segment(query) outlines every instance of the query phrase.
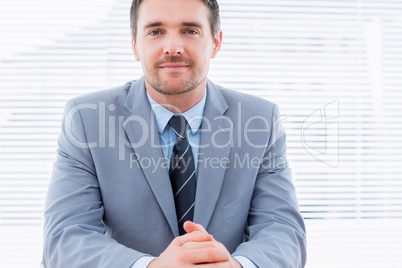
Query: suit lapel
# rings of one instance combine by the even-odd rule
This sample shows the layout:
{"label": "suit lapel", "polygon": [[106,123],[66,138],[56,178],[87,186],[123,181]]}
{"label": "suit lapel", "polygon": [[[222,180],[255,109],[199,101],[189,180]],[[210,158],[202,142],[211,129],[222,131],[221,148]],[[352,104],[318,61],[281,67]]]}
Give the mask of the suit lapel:
{"label": "suit lapel", "polygon": [[153,113],[146,95],[144,77],[132,84],[125,103],[125,107],[131,112],[131,116],[125,120],[123,126],[139,163],[146,178],[172,230],[174,236],[178,236],[178,229],[174,202],[170,180],[168,174],[168,167],[163,154],[160,143],[160,139]]}
{"label": "suit lapel", "polygon": [[[223,116],[228,106],[221,92],[212,82],[208,81],[207,90],[207,98],[204,115],[204,120],[201,127],[201,137],[200,146],[209,145],[205,148],[200,147],[200,153],[198,161],[198,172],[196,198],[194,216],[194,222],[198,223],[207,228],[215,208],[220,194],[226,169],[227,168],[221,165],[229,164],[224,160],[229,158],[230,149],[232,138],[230,129],[232,126],[228,118]],[[213,159],[217,159],[220,164],[212,163]]]}
{"label": "suit lapel", "polygon": [[[178,229],[174,201],[169,177],[167,164],[157,161],[164,161],[163,153],[161,148],[159,135],[153,113],[146,96],[144,76],[132,84],[125,103],[125,107],[130,111],[131,116],[125,120],[123,125],[127,136],[144,174],[172,230],[174,236],[178,236]],[[205,148],[200,148],[196,197],[194,216],[194,222],[201,224],[207,228],[214,211],[221,190],[226,169],[223,165],[227,162],[223,159],[229,159],[231,136],[231,123],[223,116],[228,106],[221,92],[212,82],[208,81],[207,88],[207,98],[204,115],[204,121],[201,127],[201,137],[200,146],[209,145]],[[160,164],[155,169],[155,165],[148,166],[149,160],[153,160]],[[212,164],[211,159],[217,159],[220,161],[218,165]],[[141,159],[149,159],[146,161],[141,161]]]}

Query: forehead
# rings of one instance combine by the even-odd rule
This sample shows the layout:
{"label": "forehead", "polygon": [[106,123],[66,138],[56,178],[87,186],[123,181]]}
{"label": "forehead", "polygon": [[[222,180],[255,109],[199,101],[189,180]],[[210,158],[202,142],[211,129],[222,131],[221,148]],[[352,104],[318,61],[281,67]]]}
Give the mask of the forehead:
{"label": "forehead", "polygon": [[150,23],[156,22],[160,22],[163,24],[180,24],[184,22],[196,22],[204,27],[207,27],[209,20],[209,10],[202,0],[144,0],[141,4],[138,11],[138,16],[137,20],[138,30],[140,30],[146,25]]}

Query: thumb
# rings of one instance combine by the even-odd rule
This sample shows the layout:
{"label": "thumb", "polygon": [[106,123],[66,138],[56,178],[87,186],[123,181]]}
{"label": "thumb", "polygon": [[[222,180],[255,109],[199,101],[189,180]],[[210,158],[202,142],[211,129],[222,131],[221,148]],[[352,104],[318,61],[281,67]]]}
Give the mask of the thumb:
{"label": "thumb", "polygon": [[197,224],[191,221],[186,221],[183,226],[184,230],[188,233],[195,232],[193,231],[198,231],[204,233],[204,234],[208,234],[208,233],[201,224]]}

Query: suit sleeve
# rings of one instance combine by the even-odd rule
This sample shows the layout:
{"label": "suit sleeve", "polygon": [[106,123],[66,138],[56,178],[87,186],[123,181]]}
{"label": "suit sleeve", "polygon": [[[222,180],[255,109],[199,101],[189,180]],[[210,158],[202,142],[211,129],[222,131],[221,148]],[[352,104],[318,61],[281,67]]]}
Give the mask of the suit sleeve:
{"label": "suit sleeve", "polygon": [[80,114],[80,109],[86,108],[82,105],[75,105],[71,100],[66,106],[63,119],[62,130],[59,139],[57,157],[53,170],[48,190],[44,216],[44,238],[43,265],[48,268],[77,267],[129,267],[139,258],[145,255],[118,243],[106,235],[106,228],[102,222],[104,212],[102,198],[95,168],[90,149],[94,144],[86,140],[84,129]]}
{"label": "suit sleeve", "polygon": [[233,256],[245,256],[251,260],[259,267],[281,268],[285,267],[290,268],[295,268],[304,267],[306,260],[306,236],[304,222],[302,217],[299,211],[295,188],[292,182],[291,176],[291,172],[286,160],[286,135],[278,119],[279,112],[277,107],[274,105],[271,128],[271,135],[260,165],[256,181],[248,217],[248,223],[246,229],[246,234],[248,240],[240,245],[233,254]]}

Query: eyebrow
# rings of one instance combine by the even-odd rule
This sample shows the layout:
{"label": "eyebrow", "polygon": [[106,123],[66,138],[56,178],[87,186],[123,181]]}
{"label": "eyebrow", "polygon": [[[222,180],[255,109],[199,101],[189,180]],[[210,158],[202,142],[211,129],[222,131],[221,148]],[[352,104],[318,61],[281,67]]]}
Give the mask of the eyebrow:
{"label": "eyebrow", "polygon": [[[159,27],[164,25],[164,23],[160,21],[154,21],[156,22],[151,22],[147,23],[144,27],[144,29],[147,29],[155,27]],[[200,23],[194,22],[182,22],[181,25],[184,26],[189,27],[202,28],[202,25]]]}
{"label": "eyebrow", "polygon": [[196,22],[184,22],[180,24],[183,26],[189,27],[202,28],[202,25]]}
{"label": "eyebrow", "polygon": [[159,21],[155,21],[157,22],[152,22],[148,23],[144,26],[144,30],[145,29],[156,27],[159,27],[163,25],[163,23]]}

